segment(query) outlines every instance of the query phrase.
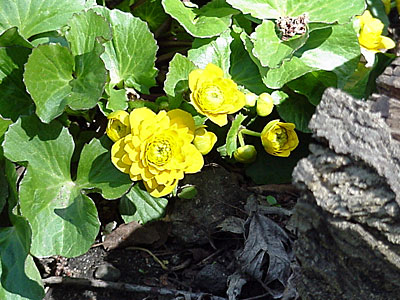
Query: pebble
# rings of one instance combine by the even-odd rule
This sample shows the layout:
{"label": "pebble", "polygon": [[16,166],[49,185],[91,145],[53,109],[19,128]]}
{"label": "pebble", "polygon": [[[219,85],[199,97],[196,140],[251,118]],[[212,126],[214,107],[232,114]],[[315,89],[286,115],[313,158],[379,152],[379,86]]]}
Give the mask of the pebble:
{"label": "pebble", "polygon": [[94,275],[95,278],[107,281],[116,281],[120,278],[121,274],[120,270],[108,263],[103,263],[105,264],[102,264],[96,268]]}

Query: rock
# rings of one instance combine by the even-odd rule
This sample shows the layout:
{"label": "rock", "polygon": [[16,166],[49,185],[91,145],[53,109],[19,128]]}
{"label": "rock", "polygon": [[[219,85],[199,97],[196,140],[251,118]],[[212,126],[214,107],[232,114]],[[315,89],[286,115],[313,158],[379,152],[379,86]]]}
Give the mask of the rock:
{"label": "rock", "polygon": [[102,264],[96,268],[94,276],[95,278],[107,281],[116,281],[120,278],[121,274],[120,270],[108,263],[103,263],[105,264]]}
{"label": "rock", "polygon": [[302,192],[291,221],[297,227],[298,239],[295,247],[296,255],[302,267],[302,276],[298,288],[302,299],[324,300],[335,299],[347,300],[360,299],[377,300],[400,299],[400,177],[400,143],[394,139],[393,130],[388,126],[387,119],[380,113],[376,102],[356,100],[341,91],[332,88],[326,90],[309,126],[313,133],[315,143],[310,145],[311,155],[301,160],[296,167],[293,174],[293,182]]}
{"label": "rock", "polygon": [[215,263],[204,266],[195,277],[195,285],[203,292],[208,292],[215,295],[220,295],[225,293],[227,282],[227,276],[225,267],[218,263]]}
{"label": "rock", "polygon": [[198,194],[192,199],[176,199],[173,210],[169,216],[172,226],[171,233],[180,243],[201,244],[205,244],[209,242],[210,235],[218,230],[217,227],[226,217],[238,214],[235,207],[242,207],[249,193],[241,188],[236,177],[231,173],[219,166],[209,166],[204,168],[200,173],[185,176],[182,185],[189,184],[197,186]]}

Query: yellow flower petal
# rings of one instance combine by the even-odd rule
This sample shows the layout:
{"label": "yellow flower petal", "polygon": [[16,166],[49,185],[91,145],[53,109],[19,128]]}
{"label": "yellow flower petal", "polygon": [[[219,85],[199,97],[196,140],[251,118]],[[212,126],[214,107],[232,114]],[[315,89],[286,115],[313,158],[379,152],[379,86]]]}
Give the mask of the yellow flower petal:
{"label": "yellow flower petal", "polygon": [[195,129],[195,125],[194,120],[191,114],[180,109],[175,109],[168,112],[168,115],[170,119],[170,125],[177,124],[179,128],[183,128],[187,127],[192,134],[194,133]]}
{"label": "yellow flower petal", "polygon": [[191,103],[198,112],[208,117],[213,122],[223,127],[227,122],[226,115],[234,113],[242,109],[246,102],[245,96],[238,88],[235,82],[230,79],[223,77],[223,70],[210,62],[204,70],[194,70],[189,75],[189,86],[191,90],[191,96],[190,94]]}
{"label": "yellow flower petal", "polygon": [[120,139],[112,146],[111,153],[111,159],[114,165],[121,171],[129,174],[132,180],[143,180],[148,192],[155,197],[160,197],[169,194],[176,186],[179,180],[183,178],[185,172],[190,173],[198,172],[202,167],[204,163],[202,155],[192,143],[194,136],[194,121],[192,116],[188,113],[178,109],[167,112],[162,110],[157,114],[146,108],[140,108],[132,111],[129,116],[130,134]]}
{"label": "yellow flower petal", "polygon": [[383,36],[381,36],[381,42],[379,46],[379,49],[391,49],[395,47],[396,45],[394,41],[390,38]]}

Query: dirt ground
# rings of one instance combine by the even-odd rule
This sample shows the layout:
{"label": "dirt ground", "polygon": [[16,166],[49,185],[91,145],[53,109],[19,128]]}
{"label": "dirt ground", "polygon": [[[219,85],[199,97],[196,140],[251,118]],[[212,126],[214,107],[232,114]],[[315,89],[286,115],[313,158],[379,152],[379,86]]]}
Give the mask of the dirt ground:
{"label": "dirt ground", "polygon": [[[296,191],[291,185],[275,185],[252,187],[248,185],[240,175],[228,171],[220,166],[209,166],[201,173],[189,176],[185,179],[187,183],[196,182],[200,193],[192,200],[175,199],[171,200],[164,220],[144,225],[146,238],[136,237],[124,237],[124,242],[108,245],[101,244],[101,233],[98,242],[85,254],[75,258],[53,257],[41,259],[37,261],[45,282],[57,278],[81,278],[77,281],[54,284],[45,284],[46,300],[62,300],[66,299],[83,300],[125,300],[145,299],[150,300],[185,299],[227,299],[228,295],[233,299],[278,299],[271,296],[278,290],[288,289],[288,286],[279,286],[279,280],[267,281],[267,270],[273,267],[269,261],[268,250],[263,258],[257,257],[261,250],[252,259],[254,264],[244,260],[244,256],[250,253],[248,243],[252,238],[252,231],[259,237],[266,238],[271,235],[269,228],[253,229],[250,218],[260,212],[249,212],[249,198],[258,203],[263,209],[263,219],[267,218],[282,228],[287,227],[290,212],[296,202]],[[118,201],[100,201],[95,201],[99,210],[102,226],[116,220],[119,226],[123,221],[118,216]],[[262,203],[267,195],[274,196],[278,204],[273,206]],[[290,237],[284,251],[290,252],[295,236],[285,229]],[[158,239],[150,244],[146,239],[158,232]],[[94,287],[97,283],[106,284],[103,288]],[[288,299],[298,299],[292,288],[293,297]],[[95,279],[92,283],[83,279]],[[253,265],[250,269],[243,264]],[[263,273],[261,277],[257,277],[257,273]],[[291,277],[296,273],[292,269]],[[128,287],[122,283],[134,285]],[[132,288],[137,291],[126,291]],[[144,289],[144,293],[137,292]]]}

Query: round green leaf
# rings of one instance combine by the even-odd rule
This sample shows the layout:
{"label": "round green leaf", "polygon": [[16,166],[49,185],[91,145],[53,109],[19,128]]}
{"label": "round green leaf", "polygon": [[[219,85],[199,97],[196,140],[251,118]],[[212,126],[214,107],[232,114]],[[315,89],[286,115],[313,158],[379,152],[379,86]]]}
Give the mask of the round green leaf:
{"label": "round green leaf", "polygon": [[[95,41],[93,51],[74,57],[69,49],[58,44],[40,45],[32,51],[25,68],[24,79],[27,89],[31,95],[36,105],[36,113],[42,121],[47,123],[63,113],[66,105],[76,110],[81,109],[88,109],[94,107],[99,99],[102,95],[106,78],[106,72],[104,65],[99,56],[103,51],[103,47]],[[36,75],[41,73],[41,77]]]}
{"label": "round green leaf", "polygon": [[183,93],[189,89],[188,84],[188,77],[191,71],[197,68],[190,60],[181,54],[177,53],[170,62],[168,71],[164,85],[164,92],[168,95],[169,101],[169,109],[178,108],[182,100],[182,96],[176,93]]}
{"label": "round green leaf", "polygon": [[132,184],[128,174],[122,173],[112,164],[109,149],[104,145],[106,143],[105,139],[101,141],[94,138],[89,144],[85,145],[82,151],[78,167],[76,185],[82,189],[89,191],[98,191],[107,199],[115,199],[120,197],[128,191]]}
{"label": "round green leaf", "polygon": [[233,40],[230,34],[229,30],[222,34],[217,38],[209,43],[202,46],[198,48],[189,50],[188,53],[188,57],[198,68],[204,69],[208,63],[212,63],[220,67],[224,72],[225,76],[229,76],[230,61],[230,57],[231,53],[230,45]]}
{"label": "round green leaf", "polygon": [[[266,91],[266,88],[261,79],[261,76],[258,68],[251,58],[249,54],[246,50],[239,36],[236,35],[234,39],[231,44],[231,55],[230,59],[231,63],[230,72],[233,81],[234,81],[239,85],[243,85],[247,89],[256,94],[260,94]],[[246,66],[245,68],[242,66]]]}
{"label": "round green leaf", "polygon": [[144,224],[150,221],[161,218],[164,215],[165,209],[168,203],[168,200],[164,198],[157,198],[153,197],[145,190],[140,187],[140,184],[136,184],[126,195],[121,198],[120,205],[119,209],[122,217],[126,224],[132,221],[136,221],[142,224]]}
{"label": "round green leaf", "polygon": [[112,36],[110,24],[105,20],[105,18],[97,14],[93,10],[89,10],[74,15],[68,22],[69,29],[66,33],[65,36],[70,46],[71,51],[74,56],[81,55],[93,51],[95,46],[98,41],[104,42],[110,40]]}
{"label": "round green leaf", "polygon": [[254,17],[261,19],[275,19],[288,16],[295,17],[302,15],[303,13],[307,13],[310,21],[313,22],[323,22],[332,23],[336,22],[343,23],[347,22],[355,15],[361,15],[365,8],[365,0],[355,0],[351,1],[345,0],[333,0],[329,1],[323,0],[284,0],[280,1],[272,0],[227,0],[228,3],[240,10],[245,14],[250,14]]}
{"label": "round green leaf", "polygon": [[163,7],[161,4],[161,0],[154,0],[152,1],[146,1],[140,5],[135,8],[132,12],[133,15],[139,18],[148,23],[149,27],[154,33],[158,27],[169,17],[164,11]]}
{"label": "round green leaf", "polygon": [[26,62],[31,51],[31,49],[20,47],[1,47],[0,52],[0,116],[8,119],[17,120],[20,115],[28,114],[32,108],[33,104],[32,100],[26,90],[23,80],[23,69]]}
{"label": "round green leaf", "polygon": [[15,26],[19,28],[19,31],[22,36],[27,39],[33,35],[58,29],[66,24],[68,20],[73,14],[82,10],[85,8],[85,0],[66,0],[62,1],[46,0],[2,0],[0,3],[0,32]]}
{"label": "round green leaf", "polygon": [[103,16],[111,25],[113,39],[105,44],[105,51],[101,56],[107,69],[110,73],[110,84],[115,85],[123,83],[125,87],[131,87],[143,93],[148,93],[150,87],[155,86],[155,77],[157,73],[155,66],[156,53],[158,49],[155,40],[146,23],[130,14],[115,10],[110,10],[104,7],[96,7],[94,10]]}
{"label": "round green leaf", "polygon": [[185,30],[195,37],[199,37],[203,38],[216,36],[228,29],[231,24],[231,16],[238,12],[227,5],[225,0],[216,0],[212,1],[200,9],[185,6],[184,2],[180,0],[161,0],[166,13],[170,14],[175,19],[185,28]]}
{"label": "round green leaf", "polygon": [[29,254],[31,239],[31,231],[28,223],[23,217],[17,216],[12,216],[13,226],[11,227],[0,228],[0,275],[1,279],[0,286],[0,298],[6,300],[15,300],[19,299],[40,300],[44,297],[44,290],[41,281],[40,274],[35,265],[32,258]]}
{"label": "round green leaf", "polygon": [[282,65],[278,68],[267,70],[263,79],[264,83],[271,88],[281,88],[284,84],[305,74],[312,71],[324,70],[334,72],[337,76],[337,85],[341,88],[357,66],[360,55],[360,48],[357,36],[352,27],[352,23],[341,25],[335,25],[310,32],[309,38],[304,46],[297,51],[290,61],[284,61]]}
{"label": "round green leaf", "polygon": [[285,122],[290,122],[295,124],[297,130],[307,133],[311,132],[309,128],[308,129],[308,124],[311,118],[315,111],[315,106],[310,103],[307,98],[301,95],[297,94],[293,94],[281,103],[282,104],[277,105],[277,109],[280,116]]}
{"label": "round green leaf", "polygon": [[0,36],[0,47],[19,46],[29,48],[33,48],[32,44],[20,35],[17,27],[11,27],[3,32]]}
{"label": "round green leaf", "polygon": [[254,48],[253,52],[256,57],[261,61],[262,66],[266,67],[275,68],[279,66],[284,59],[290,59],[293,53],[305,43],[308,37],[308,33],[306,34],[296,36],[287,41],[281,40],[277,35],[275,29],[275,22],[267,20],[257,27],[254,33],[250,36],[254,44]]}
{"label": "round green leaf", "polygon": [[21,212],[28,220],[32,228],[32,253],[37,256],[60,255],[69,257],[82,254],[87,251],[93,242],[99,230],[99,224],[96,207],[88,197],[81,193],[80,188],[71,180],[70,165],[74,146],[73,139],[66,129],[62,128],[61,124],[55,121],[47,125],[42,123],[34,116],[20,118],[15,124],[11,125],[6,135],[4,143],[4,155],[12,161],[28,161],[27,171],[20,185],[20,200]]}

